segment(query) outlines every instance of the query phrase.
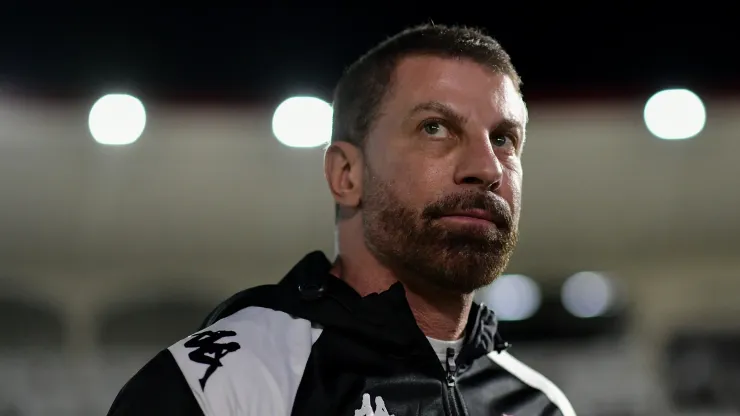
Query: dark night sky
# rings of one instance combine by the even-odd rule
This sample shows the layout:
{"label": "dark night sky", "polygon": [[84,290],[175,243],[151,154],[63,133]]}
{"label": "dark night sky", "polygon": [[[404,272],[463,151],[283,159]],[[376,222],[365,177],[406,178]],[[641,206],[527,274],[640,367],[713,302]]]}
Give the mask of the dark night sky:
{"label": "dark night sky", "polygon": [[489,2],[475,7],[473,2],[442,3],[439,7],[424,3],[402,8],[374,3],[372,7],[341,8],[297,6],[284,2],[271,5],[227,8],[189,6],[169,9],[162,6],[134,7],[125,2],[91,8],[35,5],[18,6],[11,1],[0,14],[0,89],[23,94],[75,97],[95,96],[113,89],[134,92],[148,99],[167,100],[186,99],[255,102],[275,100],[298,93],[315,93],[327,98],[342,69],[369,47],[408,25],[431,21],[448,24],[459,23],[483,27],[507,48],[525,82],[525,94],[536,97],[556,98],[588,94],[607,97],[628,94],[641,94],[665,87],[681,86],[718,93],[740,93],[740,60],[737,56],[740,31],[728,6],[719,8],[703,3],[630,6],[626,1],[615,7],[603,1],[588,7],[534,6],[535,2],[518,5]]}

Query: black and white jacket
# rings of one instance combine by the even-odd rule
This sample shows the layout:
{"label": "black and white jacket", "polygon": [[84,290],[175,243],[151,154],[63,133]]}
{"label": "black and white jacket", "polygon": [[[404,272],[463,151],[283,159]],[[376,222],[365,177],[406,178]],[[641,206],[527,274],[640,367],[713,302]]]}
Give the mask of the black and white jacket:
{"label": "black and white jacket", "polygon": [[403,286],[397,283],[385,292],[361,297],[345,283],[329,274],[330,263],[321,252],[308,254],[279,284],[258,287],[236,294],[211,313],[201,330],[159,353],[124,386],[109,411],[109,416],[179,415],[242,416],[411,416],[415,415],[574,416],[574,411],[565,396],[551,382],[510,355],[498,334],[493,313],[484,306],[474,305],[467,326],[465,343],[456,358],[450,357],[444,366],[417,324],[407,303]]}

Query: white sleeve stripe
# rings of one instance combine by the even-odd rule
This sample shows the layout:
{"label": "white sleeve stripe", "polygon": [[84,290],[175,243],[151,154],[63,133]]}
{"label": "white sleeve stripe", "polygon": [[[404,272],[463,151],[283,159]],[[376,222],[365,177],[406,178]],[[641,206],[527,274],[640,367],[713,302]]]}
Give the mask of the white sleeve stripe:
{"label": "white sleeve stripe", "polygon": [[175,343],[169,349],[188,383],[205,416],[226,415],[250,416],[254,415],[289,416],[296,395],[314,344],[323,331],[307,320],[290,316],[284,312],[258,307],[248,307],[228,317],[221,319],[209,327],[196,333],[201,335],[192,346],[187,345],[192,336]]}
{"label": "white sleeve stripe", "polygon": [[557,386],[544,376],[523,363],[505,351],[498,353],[494,351],[487,355],[492,361],[518,378],[524,383],[544,393],[560,410],[564,416],[576,416],[574,409],[565,395]]}

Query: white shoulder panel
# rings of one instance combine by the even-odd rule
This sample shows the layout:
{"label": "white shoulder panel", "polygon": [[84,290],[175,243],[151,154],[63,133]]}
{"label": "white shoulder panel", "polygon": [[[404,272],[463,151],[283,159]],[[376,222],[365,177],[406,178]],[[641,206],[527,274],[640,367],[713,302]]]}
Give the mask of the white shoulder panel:
{"label": "white shoulder panel", "polygon": [[519,379],[524,383],[544,393],[560,410],[563,416],[576,416],[574,409],[565,395],[556,385],[544,376],[530,367],[526,365],[505,351],[499,353],[494,351],[488,354],[488,357],[495,363]]}
{"label": "white shoulder panel", "polygon": [[175,344],[169,348],[187,381],[205,416],[237,416],[290,415],[294,399],[313,345],[321,333],[321,329],[316,328],[307,320],[294,318],[286,313],[259,307],[249,307],[219,321],[207,328]]}

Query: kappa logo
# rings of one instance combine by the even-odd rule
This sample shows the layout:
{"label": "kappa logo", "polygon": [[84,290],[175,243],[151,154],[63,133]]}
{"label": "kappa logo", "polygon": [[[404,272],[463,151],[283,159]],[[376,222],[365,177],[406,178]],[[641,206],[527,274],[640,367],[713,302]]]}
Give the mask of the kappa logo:
{"label": "kappa logo", "polygon": [[240,349],[240,345],[236,342],[218,343],[222,338],[233,337],[237,333],[233,331],[224,330],[222,331],[206,331],[198,333],[194,335],[183,344],[187,348],[196,348],[187,355],[193,362],[208,365],[204,375],[199,381],[202,389],[204,390],[207,381],[218,368],[222,366],[221,359],[228,354]]}
{"label": "kappa logo", "polygon": [[374,411],[371,405],[370,394],[364,393],[362,399],[362,403],[361,408],[355,411],[354,416],[394,416],[388,412],[382,397],[378,396],[375,399],[375,409]]}

